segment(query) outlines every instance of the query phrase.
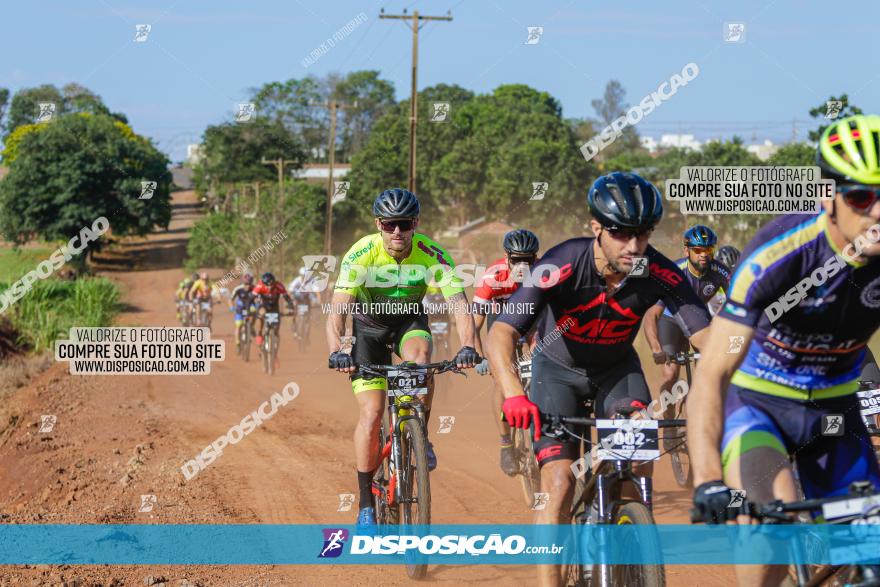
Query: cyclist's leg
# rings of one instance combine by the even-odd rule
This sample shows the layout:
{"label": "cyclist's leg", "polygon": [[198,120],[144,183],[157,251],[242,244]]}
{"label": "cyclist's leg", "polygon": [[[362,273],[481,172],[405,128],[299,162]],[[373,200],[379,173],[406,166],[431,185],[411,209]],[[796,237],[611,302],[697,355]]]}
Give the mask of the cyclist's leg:
{"label": "cyclist's leg", "polygon": [[[805,416],[796,422],[802,426],[801,439],[804,447],[795,453],[801,485],[807,499],[847,494],[850,483],[857,481],[871,481],[875,488],[880,488],[880,469],[866,428],[860,414],[859,403],[855,394],[850,396],[807,403],[805,407]],[[823,416],[841,415],[842,436],[823,436]]]}
{"label": "cyclist's leg", "polygon": [[[535,524],[569,524],[575,481],[572,464],[581,457],[579,441],[571,438],[557,439],[542,436],[533,446],[540,469],[541,481],[540,495],[535,497]],[[533,356],[532,369],[531,398],[543,413],[558,415],[585,417],[584,399],[590,393],[589,382],[586,378],[554,363],[543,352]],[[561,567],[554,565],[538,565],[539,585],[561,585]],[[590,433],[585,427],[571,426],[572,430],[584,437]],[[586,461],[581,461],[583,467],[590,467],[590,456],[585,454]]]}
{"label": "cyclist's leg", "polygon": [[[613,418],[616,408],[622,406],[631,406],[635,400],[646,407],[651,403],[650,392],[637,355],[633,350],[629,357],[611,369],[591,376],[598,390],[595,411],[598,418]],[[653,461],[646,461],[633,466],[633,472],[638,475],[650,477],[653,471]],[[624,484],[622,488],[622,496],[627,498],[640,499],[640,493],[630,484]]]}
{"label": "cyclist's leg", "polygon": [[[798,402],[751,391],[731,384],[726,398],[724,428],[722,447],[722,462],[725,482],[730,488],[745,490],[745,498],[754,503],[766,503],[775,499],[793,501],[798,498],[794,478],[788,455],[790,449],[776,416],[784,416],[789,423],[803,417],[802,405]],[[787,575],[787,566],[740,565],[735,568],[741,586],[762,585],[778,585]],[[748,523],[749,519],[742,519],[742,523]]]}
{"label": "cyclist's leg", "polygon": [[860,379],[863,381],[872,381],[880,384],[880,369],[870,348],[866,348],[866,354],[861,369]]}
{"label": "cyclist's leg", "polygon": [[[662,314],[658,322],[658,338],[664,351],[667,355],[672,356],[679,352],[686,352],[690,349],[688,340],[675,320]],[[676,362],[662,366],[663,378],[660,387],[660,393],[658,400],[666,393],[670,393],[674,385],[678,381],[680,373],[680,366]],[[670,404],[664,414],[663,418],[672,418],[674,414],[674,405]]]}
{"label": "cyclist's leg", "polygon": [[[496,383],[493,373],[492,377],[493,381],[493,393],[492,397],[494,413],[493,419],[495,422],[504,447],[506,441],[506,445],[510,446],[510,428],[508,424],[498,416],[502,413],[503,402],[505,398],[501,389]],[[491,311],[486,317],[487,327],[487,332],[491,329],[492,325],[499,315]]]}
{"label": "cyclist's leg", "polygon": [[[383,377],[366,379],[356,373],[351,376],[352,386],[359,409],[359,416],[354,435],[355,453],[361,509],[372,506],[372,478],[379,464],[379,431],[387,386],[387,380]],[[391,354],[383,337],[388,334],[382,330],[364,325],[356,317],[353,321],[353,333],[355,340],[352,350],[352,356],[356,364],[375,363],[373,364],[390,364]]]}

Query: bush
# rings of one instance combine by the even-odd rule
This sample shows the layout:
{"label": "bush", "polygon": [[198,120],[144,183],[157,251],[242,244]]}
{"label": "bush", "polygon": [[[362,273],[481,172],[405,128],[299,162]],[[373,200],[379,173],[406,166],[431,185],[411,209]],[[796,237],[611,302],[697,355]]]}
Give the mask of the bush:
{"label": "bush", "polygon": [[71,327],[90,327],[109,326],[118,310],[119,290],[115,284],[104,278],[83,278],[72,282],[51,279],[35,282],[32,289],[8,310],[13,325],[20,332],[21,342],[37,351],[51,349],[56,339],[66,337]]}

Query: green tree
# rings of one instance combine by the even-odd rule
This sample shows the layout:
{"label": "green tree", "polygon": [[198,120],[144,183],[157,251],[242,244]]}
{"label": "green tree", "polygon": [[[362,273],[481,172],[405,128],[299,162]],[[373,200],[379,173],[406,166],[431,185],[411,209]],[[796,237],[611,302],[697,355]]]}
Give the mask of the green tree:
{"label": "green tree", "polygon": [[378,70],[351,72],[335,86],[334,96],[338,100],[351,106],[342,113],[342,130],[341,134],[342,154],[341,160],[350,160],[352,154],[361,150],[366,143],[374,123],[395,104],[393,83],[380,79]]}
{"label": "green tree", "polygon": [[[9,106],[8,115],[4,128],[7,136],[20,126],[36,123],[40,114],[40,103],[51,103],[55,105],[53,116],[75,113],[90,113],[110,116],[126,124],[128,119],[121,113],[114,113],[105,105],[100,97],[81,85],[74,83],[69,83],[59,90],[53,85],[47,84],[33,88],[25,88],[15,93]],[[2,117],[5,100],[0,100],[0,121]]]}
{"label": "green tree", "polygon": [[269,82],[253,90],[251,98],[255,105],[257,116],[280,124],[300,138],[311,158],[317,158],[319,154],[325,152],[329,128],[326,109],[321,107],[326,101],[326,90],[321,81],[312,75],[302,79],[290,79],[284,82]]}
{"label": "green tree", "polygon": [[777,166],[812,166],[816,164],[816,150],[813,146],[803,143],[791,143],[783,146],[767,160],[766,165]]}
{"label": "green tree", "polygon": [[0,128],[4,127],[3,126],[3,120],[5,116],[9,101],[10,91],[6,88],[0,87]]}
{"label": "green tree", "polygon": [[[621,116],[625,116],[629,108],[626,98],[626,91],[618,80],[611,80],[607,83],[602,98],[592,100],[591,104],[596,112],[598,120],[594,127],[600,132]],[[628,125],[623,130],[622,134],[614,142],[603,149],[599,156],[600,162],[627,151],[641,149],[638,134],[633,126]],[[584,140],[590,140],[591,136]]]}
{"label": "green tree", "polygon": [[255,120],[245,123],[232,122],[208,127],[203,136],[203,156],[194,169],[194,182],[196,189],[214,202],[230,194],[224,186],[237,182],[271,181],[277,179],[277,168],[262,163],[263,159],[283,159],[296,162],[285,168],[289,170],[300,168],[306,157],[304,146],[296,135],[279,122],[258,116]]}
{"label": "green tree", "polygon": [[[810,117],[823,121],[833,120],[825,117],[829,114],[828,102],[840,102],[841,109],[835,119],[839,119],[854,115],[863,114],[863,110],[853,105],[850,105],[848,95],[844,93],[838,97],[830,96],[827,101],[809,110]],[[808,136],[811,141],[818,141],[828,124],[828,122],[821,122],[817,129],[809,132]]]}
{"label": "green tree", "polygon": [[[126,125],[108,116],[82,113],[62,116],[23,136],[17,147],[17,153],[8,174],[0,184],[0,229],[7,240],[20,244],[39,238],[47,240],[67,240],[101,216],[108,218],[114,235],[146,235],[157,226],[166,227],[171,215],[169,191],[171,180],[167,159],[146,139],[137,135]],[[143,181],[156,182],[152,198],[141,199]]]}

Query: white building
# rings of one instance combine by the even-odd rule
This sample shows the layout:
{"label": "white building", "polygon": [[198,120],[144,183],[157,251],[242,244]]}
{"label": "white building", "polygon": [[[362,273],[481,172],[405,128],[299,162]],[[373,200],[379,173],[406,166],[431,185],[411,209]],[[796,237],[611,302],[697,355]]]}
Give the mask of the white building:
{"label": "white building", "polygon": [[204,154],[204,150],[203,145],[199,144],[188,144],[187,147],[186,157],[185,161],[188,165],[193,166],[199,163],[202,158]]}
{"label": "white building", "polygon": [[676,147],[696,150],[700,150],[702,146],[700,142],[696,140],[694,134],[665,134],[661,136],[659,146],[665,148],[671,148]]}
{"label": "white building", "polygon": [[780,146],[775,144],[771,140],[766,140],[761,144],[754,144],[746,146],[747,151],[754,154],[763,161],[767,160],[780,149]]}
{"label": "white building", "polygon": [[656,140],[652,137],[648,136],[640,136],[639,140],[642,147],[649,151],[651,153],[655,153],[658,148],[658,144]]}

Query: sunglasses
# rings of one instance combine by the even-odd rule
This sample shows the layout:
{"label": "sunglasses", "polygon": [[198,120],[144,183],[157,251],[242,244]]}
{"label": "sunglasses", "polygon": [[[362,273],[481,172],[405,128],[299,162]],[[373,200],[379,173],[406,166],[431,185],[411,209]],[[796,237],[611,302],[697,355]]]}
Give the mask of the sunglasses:
{"label": "sunglasses", "polygon": [[703,247],[698,247],[700,246],[695,247],[691,246],[693,247],[688,247],[689,251],[699,255],[700,254],[708,254],[712,255],[715,251],[715,246]]}
{"label": "sunglasses", "polygon": [[411,219],[382,220],[379,220],[382,231],[388,233],[394,233],[396,228],[399,228],[401,232],[406,232],[413,229],[415,221]]}
{"label": "sunglasses", "polygon": [[647,238],[653,232],[653,228],[647,229],[616,228],[608,228],[604,229],[611,235],[611,237],[617,240],[629,241],[634,237],[638,239]]}
{"label": "sunglasses", "polygon": [[840,186],[837,191],[841,194],[845,202],[856,211],[865,212],[870,209],[880,196],[880,187],[876,188],[871,188],[859,185],[852,185],[850,186]]}
{"label": "sunglasses", "polygon": [[534,263],[537,257],[533,255],[529,256],[516,256],[508,255],[508,260],[511,265],[515,265],[525,263],[530,265]]}

